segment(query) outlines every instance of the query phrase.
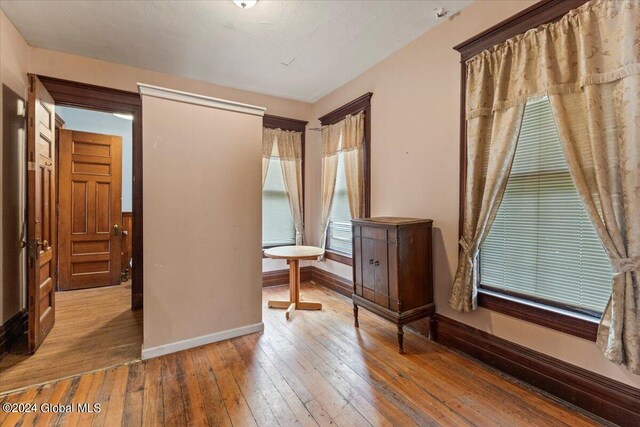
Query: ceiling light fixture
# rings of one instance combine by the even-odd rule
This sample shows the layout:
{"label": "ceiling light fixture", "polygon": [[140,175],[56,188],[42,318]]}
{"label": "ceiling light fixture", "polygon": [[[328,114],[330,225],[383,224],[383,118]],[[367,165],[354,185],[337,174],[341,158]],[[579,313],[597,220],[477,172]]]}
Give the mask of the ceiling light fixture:
{"label": "ceiling light fixture", "polygon": [[233,3],[240,7],[244,9],[249,9],[256,5],[256,4],[258,0],[233,0]]}
{"label": "ceiling light fixture", "polygon": [[113,113],[114,116],[127,120],[133,121],[134,117],[132,114],[120,113]]}

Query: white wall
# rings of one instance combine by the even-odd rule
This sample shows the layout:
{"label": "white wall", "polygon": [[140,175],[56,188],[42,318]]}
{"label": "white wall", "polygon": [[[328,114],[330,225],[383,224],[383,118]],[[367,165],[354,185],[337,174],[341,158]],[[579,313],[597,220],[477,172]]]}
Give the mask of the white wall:
{"label": "white wall", "polygon": [[56,109],[57,114],[65,121],[65,129],[119,136],[122,137],[122,212],[132,212],[132,121],[118,117],[113,114],[85,109],[58,106]]}

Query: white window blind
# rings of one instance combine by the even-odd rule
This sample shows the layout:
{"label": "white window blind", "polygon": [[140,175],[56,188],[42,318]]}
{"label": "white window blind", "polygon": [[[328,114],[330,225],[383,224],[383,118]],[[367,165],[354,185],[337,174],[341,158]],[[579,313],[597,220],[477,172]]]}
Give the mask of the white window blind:
{"label": "white window blind", "polygon": [[338,153],[338,163],[335,190],[333,196],[329,222],[328,232],[327,247],[332,250],[349,255],[352,253],[352,238],[351,217],[349,208],[344,163],[344,157],[343,153]]}
{"label": "white window blind", "polygon": [[280,161],[277,157],[271,157],[263,191],[262,207],[263,211],[263,217],[262,238],[263,246],[269,246],[295,244],[295,228],[292,214],[285,188]]}
{"label": "white window blind", "polygon": [[480,274],[482,286],[494,288],[556,304],[599,313],[603,311],[611,292],[612,271],[606,254],[581,202],[565,161],[548,99],[527,102],[514,161],[504,196],[491,230],[480,250]]}

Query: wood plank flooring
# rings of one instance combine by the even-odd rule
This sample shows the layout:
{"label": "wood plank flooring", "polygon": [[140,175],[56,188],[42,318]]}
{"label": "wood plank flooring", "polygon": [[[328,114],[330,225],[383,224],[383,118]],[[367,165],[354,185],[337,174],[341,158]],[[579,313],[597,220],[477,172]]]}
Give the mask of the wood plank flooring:
{"label": "wood plank flooring", "polygon": [[0,392],[6,391],[65,377],[129,362],[140,358],[142,339],[142,311],[131,311],[131,290],[129,284],[116,286],[56,293],[56,322],[52,330],[36,353],[30,357],[26,351],[26,339],[21,340],[0,363]]}
{"label": "wood plank flooring", "polygon": [[364,310],[360,311],[360,330],[354,328],[350,300],[315,284],[304,284],[302,290],[303,299],[320,301],[325,309],[321,311],[298,311],[291,321],[286,321],[283,310],[267,309],[266,300],[287,297],[287,287],[267,288],[263,293],[265,331],[165,356],[79,376],[0,397],[4,402],[101,403],[101,412],[94,414],[8,414],[0,412],[0,425],[38,425],[155,426],[159,425],[266,426],[284,425],[321,426],[391,426],[430,425],[463,426],[479,425],[594,426],[597,421],[502,376],[411,331],[405,332],[405,355],[397,354],[395,326]]}

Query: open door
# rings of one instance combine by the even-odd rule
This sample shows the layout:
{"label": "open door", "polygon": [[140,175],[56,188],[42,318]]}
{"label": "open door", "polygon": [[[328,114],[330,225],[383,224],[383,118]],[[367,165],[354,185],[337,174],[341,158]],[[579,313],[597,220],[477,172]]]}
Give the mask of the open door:
{"label": "open door", "polygon": [[27,285],[28,309],[28,348],[30,353],[35,352],[52,328],[55,321],[56,260],[56,222],[55,135],[55,112],[53,100],[36,75],[29,75],[29,84],[27,155],[27,202],[28,210],[27,227],[28,267]]}
{"label": "open door", "polygon": [[121,209],[122,165],[122,137],[63,129],[59,129],[59,290],[71,290],[120,284],[121,274],[122,214]]}

